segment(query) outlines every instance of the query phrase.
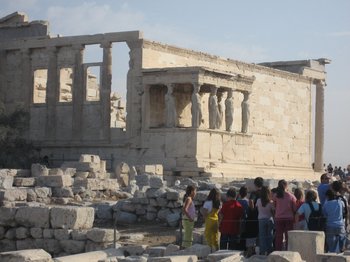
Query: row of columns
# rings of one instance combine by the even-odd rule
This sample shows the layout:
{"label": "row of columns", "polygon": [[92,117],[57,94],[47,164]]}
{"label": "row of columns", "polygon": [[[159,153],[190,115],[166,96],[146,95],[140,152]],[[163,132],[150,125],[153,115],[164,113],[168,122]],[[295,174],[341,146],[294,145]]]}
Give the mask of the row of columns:
{"label": "row of columns", "polygon": [[[225,130],[229,132],[233,131],[233,116],[234,112],[233,95],[233,89],[229,89],[227,97],[224,102],[222,92],[218,98],[218,87],[212,85],[208,103],[209,119],[209,129],[220,129],[225,121]],[[165,103],[166,109],[165,120],[165,126],[170,128],[176,126],[178,116],[177,115],[175,100],[173,94],[174,84],[167,84],[167,92],[165,95]],[[203,116],[202,113],[202,109],[201,96],[199,95],[201,84],[197,83],[193,83],[193,91],[191,97],[192,107],[191,105],[192,127],[197,129],[201,125]],[[242,110],[242,122],[241,133],[248,133],[248,125],[250,116],[249,99],[250,92],[246,91],[238,91],[243,93],[244,98],[241,104]]]}
{"label": "row of columns", "polygon": [[[74,55],[72,97],[73,95],[72,106],[73,111],[72,116],[72,139],[76,141],[81,140],[82,136],[83,118],[83,107],[86,93],[84,84],[85,82],[84,77],[83,58],[85,46],[79,44],[72,47]],[[47,47],[48,61],[48,68],[46,94],[46,122],[45,131],[47,140],[55,140],[57,127],[56,126],[57,121],[56,110],[59,92],[59,77],[58,56],[59,48],[54,46],[52,47]],[[112,44],[109,42],[100,44],[103,49],[103,56],[100,92],[101,122],[101,128],[100,139],[106,140],[110,140],[110,101],[112,70]],[[22,57],[22,78],[24,97],[28,99],[25,103],[25,108],[29,110],[33,97],[32,75],[30,49],[21,49]]]}

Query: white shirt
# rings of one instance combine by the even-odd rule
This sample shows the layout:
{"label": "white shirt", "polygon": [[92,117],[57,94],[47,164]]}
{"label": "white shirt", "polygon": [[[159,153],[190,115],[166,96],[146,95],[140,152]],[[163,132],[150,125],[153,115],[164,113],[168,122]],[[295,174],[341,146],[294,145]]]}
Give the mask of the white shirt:
{"label": "white shirt", "polygon": [[213,202],[211,200],[209,201],[205,201],[203,205],[203,209],[204,207],[208,212],[209,214],[212,210],[213,206]]}

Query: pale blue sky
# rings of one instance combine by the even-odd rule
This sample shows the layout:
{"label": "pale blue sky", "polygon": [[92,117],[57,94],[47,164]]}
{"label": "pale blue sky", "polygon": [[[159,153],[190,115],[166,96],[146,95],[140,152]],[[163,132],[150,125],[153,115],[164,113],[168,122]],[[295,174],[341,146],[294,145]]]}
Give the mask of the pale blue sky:
{"label": "pale blue sky", "polygon": [[0,17],[15,11],[21,11],[28,14],[30,20],[50,20],[51,34],[76,35],[135,30],[143,30],[145,38],[186,48],[193,49],[229,58],[255,63],[274,61],[308,59],[324,57],[331,59],[332,63],[327,66],[328,75],[325,102],[325,162],[344,166],[350,163],[350,65],[350,1],[345,0],[331,1],[326,0],[262,1],[246,1],[223,0],[219,1],[199,0],[179,0],[175,1],[157,0],[148,1],[124,0],[100,0],[96,1],[80,0],[0,0]]}

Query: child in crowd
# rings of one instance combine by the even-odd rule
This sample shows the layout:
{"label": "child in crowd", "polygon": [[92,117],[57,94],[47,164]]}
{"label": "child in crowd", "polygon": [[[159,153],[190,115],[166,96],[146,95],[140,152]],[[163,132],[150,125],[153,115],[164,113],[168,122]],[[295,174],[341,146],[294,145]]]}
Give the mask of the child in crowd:
{"label": "child in crowd", "polygon": [[238,246],[240,226],[240,222],[243,214],[243,208],[240,203],[236,199],[236,191],[231,187],[227,192],[226,197],[227,195],[227,201],[223,205],[219,213],[219,228],[221,233],[220,242],[220,249],[224,249],[237,250]]}
{"label": "child in crowd", "polygon": [[206,201],[205,201],[202,209],[202,213],[205,219],[205,231],[204,233],[207,243],[211,248],[213,252],[219,249],[218,242],[218,228],[219,230],[218,221],[218,213],[220,206],[220,193],[218,189],[214,188],[210,191],[210,192],[208,196]]}
{"label": "child in crowd", "polygon": [[183,211],[182,223],[184,230],[184,234],[182,243],[182,247],[188,247],[192,246],[193,236],[194,221],[196,212],[195,213],[195,208],[193,200],[196,194],[196,189],[194,186],[190,185],[188,186],[187,186],[185,195],[183,199],[184,203],[182,213]]}
{"label": "child in crowd", "polygon": [[[302,189],[300,188],[296,188],[294,191],[294,195],[296,198],[296,206],[297,210],[303,205],[305,201],[304,200],[304,193]],[[295,223],[294,228],[296,230],[307,230],[307,225],[304,214],[300,214],[298,218],[298,222]]]}
{"label": "child in crowd", "polygon": [[271,192],[269,188],[264,185],[261,189],[261,195],[256,204],[258,210],[259,230],[259,239],[260,255],[266,255],[270,254],[273,250],[272,242],[273,238],[273,219],[274,209],[273,202],[271,199]]}
{"label": "child in crowd", "polygon": [[245,237],[246,239],[245,232],[246,224],[247,214],[249,206],[249,199],[247,198],[248,190],[246,186],[242,186],[239,191],[239,195],[237,199],[243,208],[243,214],[240,226],[240,237],[239,250],[245,250],[246,244]]}

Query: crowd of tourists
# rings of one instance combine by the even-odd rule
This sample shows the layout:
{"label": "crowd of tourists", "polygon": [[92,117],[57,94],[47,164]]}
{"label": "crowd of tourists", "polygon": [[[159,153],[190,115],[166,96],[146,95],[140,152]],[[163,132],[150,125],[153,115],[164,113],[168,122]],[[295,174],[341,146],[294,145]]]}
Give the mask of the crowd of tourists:
{"label": "crowd of tourists", "polygon": [[[219,190],[214,188],[210,191],[206,200],[200,210],[205,219],[205,230],[204,235],[207,243],[213,251],[226,249],[235,250],[244,250],[247,257],[257,253],[261,255],[267,255],[274,251],[286,250],[288,246],[288,230],[301,230],[324,231],[326,237],[325,252],[344,252],[346,244],[346,229],[348,221],[348,200],[344,195],[350,191],[343,180],[332,181],[332,174],[324,173],[321,177],[321,182],[316,191],[297,188],[291,193],[288,189],[288,183],[284,180],[280,180],[277,187],[272,189],[264,185],[264,180],[260,177],[255,178],[254,182],[255,190],[248,193],[247,187],[243,186],[237,191],[233,188],[228,189],[226,195],[222,197]],[[182,247],[188,247],[192,245],[194,223],[196,215],[195,205],[193,200],[196,194],[196,188],[188,185],[184,199],[182,224],[184,231],[182,242]]]}

